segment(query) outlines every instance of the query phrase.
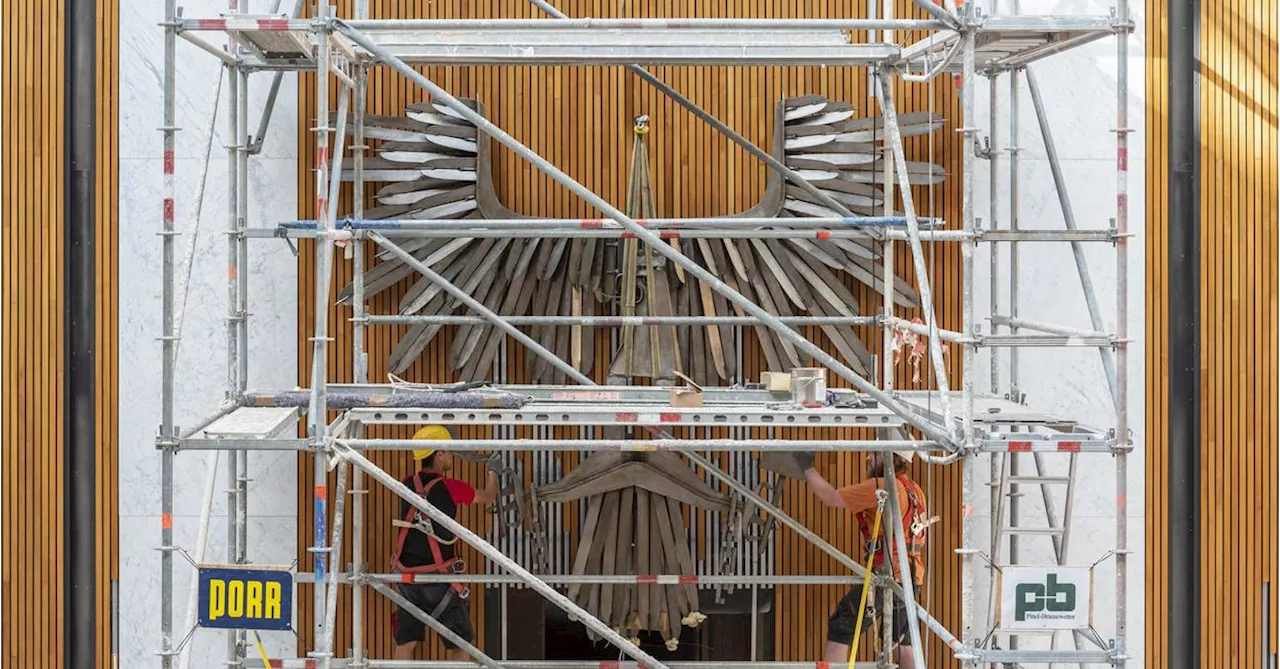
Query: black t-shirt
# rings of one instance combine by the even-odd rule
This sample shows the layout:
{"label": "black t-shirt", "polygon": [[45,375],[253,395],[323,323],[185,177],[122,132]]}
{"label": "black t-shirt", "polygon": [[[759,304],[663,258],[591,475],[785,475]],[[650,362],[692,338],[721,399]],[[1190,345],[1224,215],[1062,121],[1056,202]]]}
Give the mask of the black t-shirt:
{"label": "black t-shirt", "polygon": [[[472,503],[475,498],[475,489],[469,484],[459,480],[446,478],[431,486],[426,495],[427,502],[455,519],[458,506]],[[427,536],[424,532],[414,529],[408,529],[400,559],[401,564],[408,567],[431,564],[435,562]],[[442,559],[447,561],[455,555],[454,544],[443,542],[454,540],[454,534],[438,523],[433,523],[434,532],[441,541],[439,545]],[[423,469],[401,481],[412,490],[426,489],[432,480],[441,477],[437,472]],[[410,505],[409,501],[401,499],[400,519],[405,519],[412,508],[414,516],[408,520],[414,523],[420,514],[423,519],[429,520],[428,516]],[[415,476],[422,483],[415,487]]]}

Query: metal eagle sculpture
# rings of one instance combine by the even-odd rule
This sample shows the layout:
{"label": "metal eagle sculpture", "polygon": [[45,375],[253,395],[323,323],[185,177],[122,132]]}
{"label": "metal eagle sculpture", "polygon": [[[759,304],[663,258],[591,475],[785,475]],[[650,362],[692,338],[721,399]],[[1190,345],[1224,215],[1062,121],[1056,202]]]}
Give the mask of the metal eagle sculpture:
{"label": "metal eagle sculpture", "polygon": [[[400,238],[390,229],[385,236],[494,311],[504,315],[632,315],[735,316],[732,304],[634,239]],[[365,212],[368,219],[530,219],[505,207],[494,191],[488,146],[475,127],[447,106],[427,101],[408,106],[405,117],[367,116],[365,134],[380,156],[365,160],[365,181],[384,184],[377,193],[378,206]],[[842,280],[845,275],[879,291],[882,273],[874,241],[870,237],[835,239],[683,239],[669,242],[736,290],[778,316],[855,316],[861,306]],[[883,191],[878,187],[885,130],[879,117],[857,118],[851,104],[810,95],[783,99],[775,107],[772,154],[820,190],[859,215],[883,214]],[[677,371],[704,385],[728,384],[737,377],[735,350],[738,331],[732,326],[681,327],[648,325],[626,327],[609,371],[610,380],[642,377],[665,383]],[[459,325],[453,339],[448,363],[463,381],[486,381],[506,335],[489,325]],[[761,200],[736,218],[840,217],[812,195],[770,171]],[[592,374],[596,327],[533,325],[530,336],[586,374]],[[461,304],[420,275],[397,305],[400,315],[449,315]],[[413,324],[391,352],[388,368],[394,374],[409,368],[445,325]],[[872,357],[851,326],[819,325],[841,358],[858,373],[869,374]],[[769,370],[782,371],[806,365],[805,356],[765,326],[753,326]],[[414,269],[384,252],[364,276],[368,298],[416,275]],[[943,120],[927,111],[899,116],[903,137],[938,131]],[[563,383],[566,375],[538,357],[530,357],[529,377],[532,383]],[[928,163],[908,163],[912,184],[938,183],[946,177],[941,167]],[[916,307],[918,296],[905,280],[895,282],[895,304]],[[349,302],[353,288],[347,285],[339,300]],[[643,151],[642,133],[637,132],[636,156]],[[476,100],[462,101],[483,114]],[[652,211],[639,210],[637,217],[652,217]],[[628,205],[641,202],[633,191]],[[342,178],[354,179],[348,166]]]}

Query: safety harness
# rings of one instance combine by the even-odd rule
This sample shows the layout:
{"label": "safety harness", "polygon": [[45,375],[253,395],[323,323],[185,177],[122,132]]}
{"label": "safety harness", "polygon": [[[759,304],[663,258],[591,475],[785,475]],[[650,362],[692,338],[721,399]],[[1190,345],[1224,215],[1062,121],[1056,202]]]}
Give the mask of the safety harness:
{"label": "safety harness", "polygon": [[[458,537],[446,540],[437,535],[429,517],[422,513],[411,504],[402,521],[395,524],[400,528],[392,560],[393,571],[402,575],[402,583],[414,583],[413,577],[418,574],[444,573],[449,572],[460,574],[465,571],[465,563],[456,556],[447,559],[443,557],[442,545],[454,545]],[[407,566],[402,563],[401,558],[406,540],[411,529],[425,533],[432,558],[431,563],[421,565]],[[413,476],[414,488],[417,495],[425,500],[432,489],[444,480],[443,476],[431,470],[423,469]],[[437,618],[445,610],[453,595],[465,600],[469,595],[469,589],[459,583],[451,583],[449,590],[431,614],[431,618]],[[422,473],[430,474],[431,478],[424,484],[422,480]]]}
{"label": "safety harness", "polygon": [[[910,565],[914,572],[915,558],[923,556],[926,544],[926,528],[939,520],[939,516],[927,517],[928,511],[923,490],[914,482],[904,476],[898,476],[897,481],[905,490],[907,497],[907,507],[903,509],[902,530],[905,541]],[[882,538],[875,529],[879,524],[879,518],[872,522],[869,510],[857,513],[855,517],[862,537],[871,537],[866,546],[866,554],[869,560],[873,558],[873,567],[879,567],[883,565],[888,553],[887,538]],[[912,573],[913,581],[920,575]]]}

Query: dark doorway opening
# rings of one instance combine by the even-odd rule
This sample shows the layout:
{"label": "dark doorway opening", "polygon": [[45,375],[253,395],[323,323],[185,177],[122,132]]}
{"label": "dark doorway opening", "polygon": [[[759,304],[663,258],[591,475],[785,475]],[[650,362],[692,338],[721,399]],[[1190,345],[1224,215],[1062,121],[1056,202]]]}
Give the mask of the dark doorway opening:
{"label": "dark doorway opening", "polygon": [[[501,588],[487,588],[486,593],[485,652],[498,659],[525,660],[603,661],[623,659],[618,649],[606,641],[592,642],[581,622],[569,620],[567,614],[532,590],[507,588],[504,626]],[[676,651],[668,651],[660,634],[647,633],[641,637],[641,649],[658,659],[666,661],[751,661],[751,645],[753,608],[751,589],[739,589],[716,604],[714,591],[699,591],[700,609],[708,618],[697,629],[683,628]],[[756,661],[773,660],[773,590],[759,587],[756,592],[754,615],[756,619]]]}

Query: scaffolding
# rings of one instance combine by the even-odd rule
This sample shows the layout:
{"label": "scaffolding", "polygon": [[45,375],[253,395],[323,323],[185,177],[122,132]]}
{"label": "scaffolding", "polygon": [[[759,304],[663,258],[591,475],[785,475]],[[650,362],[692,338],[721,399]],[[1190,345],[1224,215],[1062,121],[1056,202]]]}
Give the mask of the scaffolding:
{"label": "scaffolding", "polygon": [[[412,440],[363,438],[366,425],[401,424],[623,426],[651,433],[648,439],[499,439],[432,442],[440,450],[672,450],[841,563],[851,576],[756,576],[764,583],[847,583],[864,578],[863,567],[701,453],[712,451],[915,451],[929,463],[962,466],[962,628],[949,632],[917,603],[911,580],[874,576],[968,668],[994,663],[1105,663],[1122,668],[1126,662],[1126,458],[1132,449],[1127,404],[1128,332],[1128,36],[1132,29],[1126,0],[1118,0],[1110,17],[984,15],[973,5],[913,0],[930,19],[895,19],[888,0],[879,19],[570,19],[542,0],[532,0],[548,19],[370,20],[367,2],[356,2],[356,16],[344,20],[323,5],[313,18],[301,19],[301,0],[291,15],[249,15],[244,5],[216,18],[183,18],[175,0],[165,1],[162,414],[157,445],[162,458],[161,667],[172,668],[182,647],[174,633],[174,460],[181,451],[211,449],[227,452],[230,561],[246,564],[248,451],[282,450],[314,453],[315,505],[311,570],[296,578],[313,584],[317,647],[306,659],[273,661],[270,666],[461,668],[469,663],[371,660],[364,649],[363,611],[365,586],[396,601],[445,636],[452,634],[388,587],[402,576],[366,572],[363,559],[364,489],[368,478],[383,485],[482,553],[506,574],[419,576],[415,580],[524,585],[535,590],[642,665],[649,668],[809,667],[811,662],[659,662],[554,588],[570,583],[732,583],[736,576],[674,574],[587,576],[536,574],[434,507],[362,455],[369,450],[414,448]],[[421,64],[624,64],[786,176],[789,170],[641,68],[640,64],[845,65],[872,69],[893,161],[885,160],[886,209],[896,184],[906,216],[768,219],[769,232],[747,219],[631,219],[413,68]],[[1089,649],[1037,650],[991,647],[991,632],[975,619],[975,573],[989,557],[976,547],[976,466],[980,455],[1062,453],[1075,454],[1110,454],[1116,466],[1115,635]],[[337,221],[336,206],[351,107],[355,194],[364,193],[365,98],[370,67],[389,67],[608,216],[604,221],[559,220],[365,221],[360,196],[352,220]],[[722,317],[515,317],[498,314],[412,257],[384,234],[392,225],[398,234],[429,236],[632,236],[642,241],[748,314]],[[175,426],[175,119],[175,43],[182,38],[223,61],[230,75],[228,264],[228,400],[183,431]],[[527,324],[615,326],[660,324],[764,325],[850,383],[824,408],[779,407],[776,392],[741,388],[707,388],[701,408],[671,408],[665,388],[601,387],[516,327]],[[679,227],[682,235],[734,238],[874,234],[885,258],[882,312],[876,316],[782,318],[768,312],[663,241],[663,226]],[[1111,230],[1078,229],[1072,214],[1031,65],[1040,59],[1110,36],[1116,40],[1116,209]],[[481,392],[408,391],[368,382],[365,327],[409,322],[494,325],[578,382],[575,386],[495,385]],[[248,242],[283,237],[316,240],[315,327],[310,390],[248,392]],[[316,72],[316,220],[268,227],[248,226],[248,157],[258,149],[248,135],[249,76],[270,73],[273,103],[282,72]],[[1016,225],[1018,152],[1010,146],[1008,163],[1015,213],[1009,228],[980,227],[974,203],[978,123],[974,108],[979,74],[990,81],[994,135],[999,77],[1008,77],[1013,105],[1024,73],[1031,91],[1068,229],[1023,231]],[[964,139],[962,221],[957,231],[917,216],[893,95],[893,80],[923,81],[946,72],[960,74]],[[362,253],[353,253],[355,384],[326,384],[330,279],[336,245],[369,241],[402,259],[472,310],[467,316],[399,317],[366,314]],[[1115,408],[1115,426],[1097,429],[1020,404],[1014,355],[1012,398],[975,392],[979,348],[1076,347],[1099,349]],[[1017,245],[1031,241],[1072,245],[1093,328],[1086,331],[1017,317]],[[877,384],[864,378],[793,329],[812,324],[876,325],[884,335],[884,365]],[[962,331],[942,330],[937,323],[922,242],[961,244]],[[882,440],[811,440],[746,439],[673,439],[666,429],[727,425],[738,427],[880,427]],[[1011,313],[996,313],[998,257],[992,252],[991,332],[981,332],[975,315],[974,248],[979,244],[1010,244]],[[890,351],[895,328],[927,336],[937,391],[895,391]],[[1107,333],[1081,250],[1084,242],[1113,245],[1118,278],[1114,332]],[[894,245],[909,244],[925,323],[907,323],[893,314]],[[341,658],[333,649],[339,586],[350,586],[354,621],[351,654]],[[454,637],[482,666],[518,669],[590,666],[600,663],[497,660]],[[963,347],[960,388],[952,391],[942,359],[943,340]],[[228,632],[228,666],[264,666],[243,653],[243,633]],[[353,527],[352,570],[342,565],[342,528],[349,510]],[[903,48],[894,42],[897,30],[926,30],[930,36]],[[329,126],[330,85],[339,86],[336,127]],[[916,666],[924,667],[918,625],[910,625]],[[330,461],[338,467],[334,496],[325,494]],[[993,215],[998,160],[989,154]],[[307,438],[287,436],[306,412]],[[230,48],[219,48],[202,34],[225,33]],[[901,527],[901,511],[890,503],[891,526]],[[892,537],[905,560],[902,531]]]}

